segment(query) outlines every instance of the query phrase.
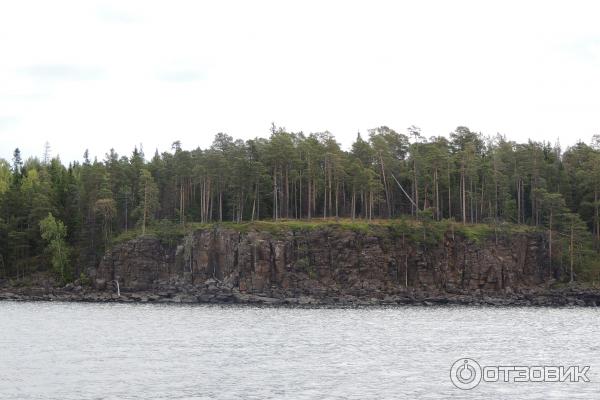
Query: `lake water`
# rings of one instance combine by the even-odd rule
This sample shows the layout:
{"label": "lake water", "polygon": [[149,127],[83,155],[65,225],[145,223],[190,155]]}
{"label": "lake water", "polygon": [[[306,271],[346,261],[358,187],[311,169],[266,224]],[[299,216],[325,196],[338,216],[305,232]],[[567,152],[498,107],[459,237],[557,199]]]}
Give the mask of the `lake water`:
{"label": "lake water", "polygon": [[[0,302],[0,399],[338,399],[463,398],[562,399],[597,398],[600,391],[600,311],[596,309],[421,307],[349,309],[307,309],[201,306]],[[525,383],[483,382],[468,392],[454,387],[449,378],[451,365],[461,357],[469,357],[484,365],[558,365],[589,365],[589,382],[568,383],[552,382]]]}

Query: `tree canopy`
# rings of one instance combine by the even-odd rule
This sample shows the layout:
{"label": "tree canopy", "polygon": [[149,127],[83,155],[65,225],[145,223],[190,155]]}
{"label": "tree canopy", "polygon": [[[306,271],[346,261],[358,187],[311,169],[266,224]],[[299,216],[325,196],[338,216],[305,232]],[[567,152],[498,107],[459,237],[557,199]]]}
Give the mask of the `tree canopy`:
{"label": "tree canopy", "polygon": [[63,165],[58,158],[49,159],[46,150],[43,161],[31,157],[24,161],[20,149],[15,149],[12,161],[0,160],[0,277],[18,278],[56,263],[45,249],[54,239],[43,238],[50,230],[49,215],[65,228],[62,237],[73,250],[69,262],[76,276],[87,266],[95,266],[114,236],[138,228],[143,233],[154,224],[178,224],[232,221],[331,218],[372,219],[410,216],[436,220],[449,219],[465,224],[504,222],[537,226],[548,231],[552,257],[562,264],[561,258],[574,253],[574,245],[565,252],[557,241],[578,236],[586,244],[580,254],[592,249],[600,251],[600,139],[594,138],[590,145],[580,142],[562,152],[560,145],[541,142],[516,143],[503,136],[486,137],[462,125],[446,136],[425,137],[419,128],[412,126],[403,133],[386,126],[377,127],[357,136],[350,149],[344,150],[329,131],[312,133],[292,132],[273,124],[269,137],[241,141],[219,132],[209,148],[186,150],[180,141],[174,141],[171,151],[156,153],[148,160],[141,148],[134,148],[130,155],[119,155],[111,148],[103,160],[91,160],[86,149],[82,161]]}

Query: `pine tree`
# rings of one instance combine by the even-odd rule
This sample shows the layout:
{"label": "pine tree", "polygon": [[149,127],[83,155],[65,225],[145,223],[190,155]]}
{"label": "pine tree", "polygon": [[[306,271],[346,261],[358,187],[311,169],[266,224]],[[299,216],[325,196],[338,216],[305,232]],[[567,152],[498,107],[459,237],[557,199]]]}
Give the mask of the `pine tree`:
{"label": "pine tree", "polygon": [[140,173],[140,193],[139,191],[140,204],[137,210],[137,214],[139,215],[139,222],[142,227],[142,235],[145,235],[147,224],[154,219],[155,214],[159,207],[158,194],[158,189],[152,176],[148,170],[142,169]]}

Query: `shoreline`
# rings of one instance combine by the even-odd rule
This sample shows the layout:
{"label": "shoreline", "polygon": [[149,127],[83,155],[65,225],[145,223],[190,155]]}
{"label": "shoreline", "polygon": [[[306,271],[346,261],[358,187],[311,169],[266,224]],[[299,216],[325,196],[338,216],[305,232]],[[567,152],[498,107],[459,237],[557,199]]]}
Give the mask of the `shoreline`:
{"label": "shoreline", "polygon": [[349,308],[355,307],[432,306],[535,307],[600,307],[600,289],[570,287],[558,289],[535,288],[517,293],[504,294],[498,293],[477,293],[471,294],[459,293],[414,291],[391,295],[375,293],[373,297],[365,296],[355,296],[344,294],[319,297],[310,296],[282,297],[273,297],[263,293],[245,293],[225,288],[215,292],[195,291],[191,292],[158,290],[150,291],[123,291],[119,294],[108,291],[100,291],[89,288],[52,288],[48,289],[39,287],[12,287],[8,288],[0,288],[0,301],[29,302],[33,301],[95,303],[172,304],[248,305],[265,306],[298,307]]}

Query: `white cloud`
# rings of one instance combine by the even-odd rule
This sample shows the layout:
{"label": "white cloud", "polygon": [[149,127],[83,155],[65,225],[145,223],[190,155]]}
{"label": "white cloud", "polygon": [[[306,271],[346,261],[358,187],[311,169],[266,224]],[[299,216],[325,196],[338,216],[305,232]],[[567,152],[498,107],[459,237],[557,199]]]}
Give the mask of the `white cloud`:
{"label": "white cloud", "polygon": [[0,125],[0,157],[10,158],[14,147],[20,146],[25,156],[41,154],[46,139],[65,161],[79,159],[86,148],[101,159],[111,146],[124,155],[142,141],[147,153],[169,149],[172,141],[180,139],[186,148],[209,145],[214,134],[222,130],[236,137],[266,136],[272,120],[292,130],[308,132],[330,130],[347,147],[358,132],[384,124],[401,131],[413,124],[420,126],[426,136],[447,133],[462,124],[487,134],[504,133],[514,140],[554,140],[559,136],[563,145],[600,133],[600,73],[600,26],[596,21],[600,8],[594,1],[555,2],[407,1],[329,1],[325,2],[239,1],[132,1],[128,2],[24,1],[0,4],[0,119],[13,122]]}

